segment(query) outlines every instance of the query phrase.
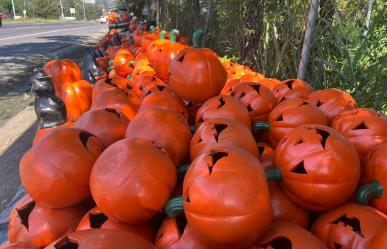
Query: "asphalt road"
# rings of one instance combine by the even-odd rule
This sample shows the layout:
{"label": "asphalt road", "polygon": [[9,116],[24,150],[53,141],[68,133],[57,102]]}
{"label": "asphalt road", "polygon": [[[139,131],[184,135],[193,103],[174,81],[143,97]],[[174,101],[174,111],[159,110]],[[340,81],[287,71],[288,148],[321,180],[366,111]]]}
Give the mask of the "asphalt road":
{"label": "asphalt road", "polygon": [[83,56],[85,50],[93,46],[98,38],[107,32],[107,26],[102,24],[90,23],[46,23],[44,24],[6,24],[0,28],[0,146],[0,212],[12,199],[16,192],[20,184],[18,166],[21,157],[30,147],[36,128],[35,117],[31,106],[33,99],[33,95],[29,92],[30,86],[29,77],[30,79],[34,67],[42,66],[46,62],[53,57],[56,52],[62,53],[63,57],[73,59],[79,62]]}

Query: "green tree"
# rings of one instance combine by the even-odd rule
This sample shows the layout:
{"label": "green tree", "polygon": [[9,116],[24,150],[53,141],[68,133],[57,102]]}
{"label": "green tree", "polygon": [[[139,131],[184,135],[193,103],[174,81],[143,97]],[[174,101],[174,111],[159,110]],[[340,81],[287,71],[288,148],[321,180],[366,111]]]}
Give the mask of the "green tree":
{"label": "green tree", "polygon": [[32,0],[32,4],[34,11],[38,17],[42,17],[43,18],[48,19],[48,17],[54,17],[54,16],[58,17],[60,12],[59,11],[59,5],[57,1],[53,0]]}

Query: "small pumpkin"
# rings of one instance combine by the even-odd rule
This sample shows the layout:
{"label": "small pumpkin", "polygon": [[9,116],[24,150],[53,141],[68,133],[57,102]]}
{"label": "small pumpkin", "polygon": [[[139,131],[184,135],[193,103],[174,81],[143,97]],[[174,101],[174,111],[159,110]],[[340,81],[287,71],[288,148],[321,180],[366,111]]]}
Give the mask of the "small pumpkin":
{"label": "small pumpkin", "polygon": [[236,120],[228,119],[212,119],[202,123],[198,128],[192,138],[190,148],[190,152],[191,160],[193,160],[199,155],[205,152],[211,151],[213,148],[221,146],[222,147],[236,147],[245,150],[249,152],[253,155],[257,157],[258,153],[256,145],[255,140],[250,130],[244,125]]}
{"label": "small pumpkin", "polygon": [[91,110],[83,114],[80,119],[75,122],[75,126],[88,132],[94,135],[107,147],[115,142],[124,138],[125,136],[126,129],[129,123],[129,119],[122,113],[110,108]]}
{"label": "small pumpkin", "polygon": [[156,33],[156,28],[152,26],[150,28],[150,33],[146,34],[142,37],[141,43],[141,47],[146,50],[150,43],[158,38],[158,35]]}
{"label": "small pumpkin", "polygon": [[80,129],[67,127],[61,127],[49,133],[38,143],[25,153],[21,160],[19,169],[21,180],[28,194],[41,205],[54,208],[65,208],[79,203],[88,197],[90,193],[89,184],[89,178],[91,170],[95,161],[101,152],[103,147],[102,143],[94,136],[87,132]]}
{"label": "small pumpkin", "polygon": [[269,249],[306,249],[328,249],[317,237],[305,229],[295,224],[287,222],[274,222],[271,227],[267,234],[256,244],[261,247]]}
{"label": "small pumpkin", "polygon": [[151,141],[143,139],[125,139],[117,142],[107,148],[100,156],[94,165],[90,179],[90,186],[93,198],[100,210],[110,217],[126,223],[137,224],[147,222],[160,211],[168,199],[175,186],[176,180],[176,169],[168,154],[157,147]]}
{"label": "small pumpkin", "polygon": [[269,144],[265,143],[257,143],[258,158],[262,164],[265,170],[267,169],[271,169],[275,166],[274,163],[274,150]]}
{"label": "small pumpkin", "polygon": [[66,235],[54,242],[49,245],[44,249],[88,249],[92,248],[105,249],[157,249],[151,243],[143,239],[137,235],[125,231],[104,229],[92,229],[86,230],[73,232]]}
{"label": "small pumpkin", "polygon": [[302,80],[298,79],[291,79],[283,81],[282,82],[273,88],[273,91],[277,102],[280,102],[287,99],[299,98],[304,99],[308,98],[309,94],[313,92],[313,90],[312,86],[308,83]]}
{"label": "small pumpkin", "polygon": [[239,85],[233,89],[230,94],[233,97],[241,101],[241,102],[247,109],[249,113],[250,118],[252,122],[261,121],[267,121],[270,113],[276,105],[276,100],[274,96],[271,91],[267,88],[257,83],[246,83]]}
{"label": "small pumpkin", "polygon": [[216,96],[209,99],[205,102],[203,104],[197,111],[196,116],[196,128],[204,121],[213,119],[218,118],[222,118],[235,119],[247,126],[250,130],[251,126],[251,123],[249,115],[247,110],[245,106],[236,99],[230,96]]}
{"label": "small pumpkin", "polygon": [[114,58],[113,64],[115,72],[122,77],[126,77],[132,72],[133,68],[134,60],[134,56],[130,50],[129,49],[121,48],[115,53]]}
{"label": "small pumpkin", "polygon": [[203,242],[186,223],[185,219],[181,218],[170,218],[168,217],[164,219],[158,232],[156,239],[155,244],[158,249],[210,249],[214,247],[210,247]]}
{"label": "small pumpkin", "polygon": [[230,147],[220,147],[199,155],[192,163],[185,176],[183,186],[183,196],[171,200],[166,207],[167,216],[173,217],[184,211],[189,226],[204,242],[216,248],[230,248],[247,247],[253,244],[269,227],[272,221],[272,211],[267,183],[264,178],[263,167],[256,158],[246,151]]}
{"label": "small pumpkin", "polygon": [[202,48],[200,41],[201,38],[204,33],[201,29],[194,33],[193,43],[193,47],[184,49],[174,58],[169,67],[169,84],[173,91],[180,97],[189,101],[198,102],[203,102],[209,98],[219,94],[225,83],[227,78],[227,74],[216,54],[211,50],[207,48]]}
{"label": "small pumpkin", "polygon": [[55,209],[44,207],[34,201],[30,196],[27,195],[20,199],[11,212],[9,220],[8,239],[11,243],[23,243],[26,245],[37,248],[44,247],[69,232],[75,230],[78,223],[86,211],[80,206],[74,206],[72,207]]}
{"label": "small pumpkin", "polygon": [[192,135],[187,122],[181,114],[173,111],[153,108],[145,110],[137,115],[129,124],[126,131],[126,138],[132,139],[135,138],[141,138],[153,141],[156,145],[165,149],[168,153],[175,165],[180,166],[184,161],[189,152],[189,145]]}
{"label": "small pumpkin", "polygon": [[343,112],[334,119],[332,123],[332,127],[338,131],[350,141],[355,147],[358,153],[361,160],[365,162],[367,154],[371,150],[372,150],[379,145],[387,142],[387,118],[386,116],[371,109],[367,108],[358,108],[356,109],[350,110]]}
{"label": "small pumpkin", "polygon": [[238,86],[245,83],[242,82],[238,79],[228,78],[222,90],[221,91],[220,95],[227,96],[229,96],[231,94],[232,90],[236,88]]}
{"label": "small pumpkin", "polygon": [[357,105],[356,101],[354,100],[352,96],[344,91],[337,89],[326,89],[320,90],[315,91],[308,96],[309,102],[319,108],[324,113],[328,120],[328,124],[331,124],[335,117],[344,111],[349,110],[356,109]]}
{"label": "small pumpkin", "polygon": [[352,203],[349,203],[345,205],[322,214],[315,222],[311,230],[313,233],[331,249],[343,248],[356,249],[366,248],[367,244],[387,227],[387,217],[373,208]]}
{"label": "small pumpkin", "polygon": [[275,162],[278,168],[266,171],[268,178],[280,180],[280,184],[283,191],[288,198],[299,207],[312,211],[323,211],[331,209],[341,205],[347,201],[355,191],[359,181],[360,175],[360,163],[355,149],[351,143],[333,129],[326,126],[309,124],[295,128],[284,136],[279,143],[275,151]]}
{"label": "small pumpkin", "polygon": [[60,88],[61,84],[75,82],[81,80],[82,78],[81,70],[77,63],[72,60],[68,59],[59,59],[58,55],[57,54],[55,59],[48,62],[43,66],[43,69],[47,75],[51,77],[55,87],[55,91],[58,95],[60,92]]}
{"label": "small pumpkin", "polygon": [[259,79],[258,83],[263,86],[264,86],[272,91],[273,91],[275,87],[281,83],[281,81],[277,79],[273,78],[264,78],[260,80]]}
{"label": "small pumpkin", "polygon": [[289,99],[281,102],[273,109],[268,118],[268,122],[258,122],[254,124],[254,126],[257,132],[261,129],[268,129],[270,143],[275,147],[283,136],[289,132],[293,129],[301,125],[306,124],[314,124],[327,125],[327,120],[323,112],[313,105],[309,104],[306,100],[300,99]]}
{"label": "small pumpkin", "polygon": [[387,215],[387,195],[385,192],[387,189],[387,143],[384,143],[373,150],[369,153],[366,161],[363,167],[362,172],[363,183],[366,183],[359,190],[357,193],[358,202],[362,204],[368,204],[368,202],[374,207]]}
{"label": "small pumpkin", "polygon": [[298,207],[289,200],[284,194],[277,183],[271,182],[269,185],[269,189],[271,201],[273,212],[273,221],[284,221],[293,223],[298,225],[308,230],[310,220],[309,213],[301,208]]}
{"label": "small pumpkin", "polygon": [[168,43],[169,41],[165,39],[165,35],[168,33],[164,30],[162,31],[161,31],[159,35],[159,39],[155,40],[154,40],[150,43],[146,49],[145,53],[150,63],[152,63],[152,56],[156,49],[160,48],[158,47],[164,43]]}
{"label": "small pumpkin", "polygon": [[150,242],[154,242],[155,234],[151,223],[135,224],[136,225],[126,223],[122,223],[112,218],[107,217],[97,206],[86,213],[80,221],[77,227],[77,231],[93,229],[105,229],[120,230],[130,232],[139,236]]}

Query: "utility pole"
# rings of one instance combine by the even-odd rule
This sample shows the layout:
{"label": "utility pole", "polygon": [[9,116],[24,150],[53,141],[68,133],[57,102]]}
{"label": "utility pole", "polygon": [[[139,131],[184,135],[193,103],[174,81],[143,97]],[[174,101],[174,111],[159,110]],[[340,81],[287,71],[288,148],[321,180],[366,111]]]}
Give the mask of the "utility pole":
{"label": "utility pole", "polygon": [[84,21],[86,21],[85,7],[85,0],[81,0],[83,3],[83,11]]}
{"label": "utility pole", "polygon": [[13,12],[14,19],[16,19],[15,7],[14,2],[13,0],[12,0],[12,4]]}
{"label": "utility pole", "polygon": [[60,19],[63,20],[64,18],[64,14],[63,9],[62,0],[60,0],[60,2],[61,14]]}

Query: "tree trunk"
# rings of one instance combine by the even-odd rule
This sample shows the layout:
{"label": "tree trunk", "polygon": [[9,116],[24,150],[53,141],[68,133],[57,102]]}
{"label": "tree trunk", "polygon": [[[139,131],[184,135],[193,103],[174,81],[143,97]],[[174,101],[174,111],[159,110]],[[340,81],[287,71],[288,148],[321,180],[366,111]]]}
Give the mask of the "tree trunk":
{"label": "tree trunk", "polygon": [[161,27],[160,20],[160,15],[161,9],[160,0],[156,0],[156,22],[158,27]]}
{"label": "tree trunk", "polygon": [[209,0],[208,3],[207,13],[206,20],[204,28],[205,33],[207,33],[209,29],[210,20],[212,15],[213,9],[213,0]]}
{"label": "tree trunk", "polygon": [[367,36],[370,24],[371,17],[372,11],[375,1],[376,0],[369,0],[368,4],[367,17],[366,15],[365,25],[365,29],[363,33],[363,37],[366,37]]}

